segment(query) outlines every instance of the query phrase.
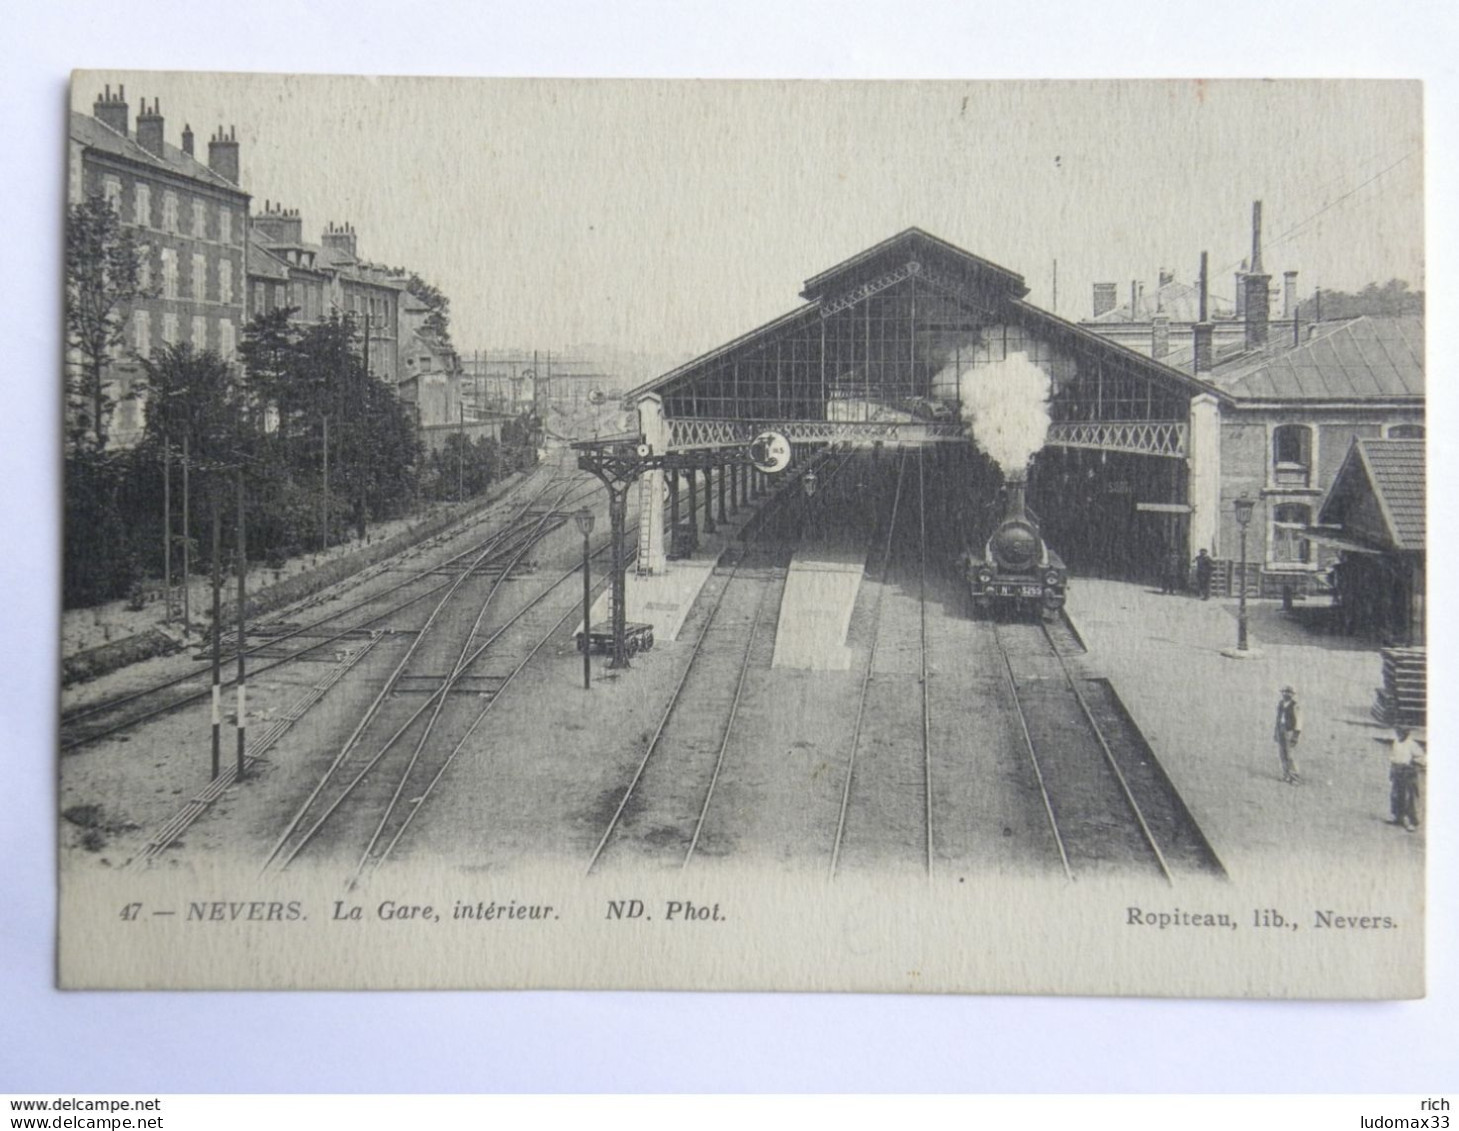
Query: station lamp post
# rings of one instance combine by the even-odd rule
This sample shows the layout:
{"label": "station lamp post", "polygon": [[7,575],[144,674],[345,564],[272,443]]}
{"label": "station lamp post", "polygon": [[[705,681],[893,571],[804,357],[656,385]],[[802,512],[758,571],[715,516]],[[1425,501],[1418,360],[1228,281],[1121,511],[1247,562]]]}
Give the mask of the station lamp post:
{"label": "station lamp post", "polygon": [[1242,652],[1249,651],[1247,604],[1247,529],[1251,522],[1255,504],[1255,500],[1244,494],[1234,501],[1235,517],[1240,530],[1240,567],[1238,630],[1237,651]]}
{"label": "station lamp post", "polygon": [[590,551],[589,539],[595,524],[595,516],[589,508],[584,507],[575,513],[575,521],[583,536],[583,630],[582,641],[583,663],[583,678],[585,690],[591,690],[590,658],[591,652],[590,614],[591,610]]}
{"label": "station lamp post", "polygon": [[814,511],[811,504],[817,489],[817,478],[814,469],[809,469],[802,478],[801,483],[806,501],[806,526],[808,534],[814,537],[813,523],[814,519]]}

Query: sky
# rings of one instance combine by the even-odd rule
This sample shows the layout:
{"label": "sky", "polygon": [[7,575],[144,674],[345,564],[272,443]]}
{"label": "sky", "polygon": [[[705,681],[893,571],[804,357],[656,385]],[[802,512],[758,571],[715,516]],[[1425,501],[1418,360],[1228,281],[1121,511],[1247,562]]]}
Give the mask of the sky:
{"label": "sky", "polygon": [[1401,278],[1423,287],[1422,93],[1414,82],[788,82],[477,80],[97,71],[76,73],[72,107],[87,113],[102,85],[124,83],[134,117],[140,97],[159,98],[170,143],[191,123],[201,155],[215,126],[237,127],[245,189],[256,197],[301,210],[309,240],[330,221],[354,223],[362,257],[415,270],[449,295],[458,348],[562,348],[586,342],[672,358],[695,356],[796,306],[803,280],[900,230],[915,225],[1024,276],[1033,302],[1054,310],[1054,262],[1058,260],[1058,314],[1088,318],[1092,282],[1153,282],[1162,267],[1193,283],[1202,249],[1209,252],[1212,294],[1232,297],[1234,271],[1250,248],[1251,202],[1262,199],[1266,271],[1299,270],[1299,294]]}

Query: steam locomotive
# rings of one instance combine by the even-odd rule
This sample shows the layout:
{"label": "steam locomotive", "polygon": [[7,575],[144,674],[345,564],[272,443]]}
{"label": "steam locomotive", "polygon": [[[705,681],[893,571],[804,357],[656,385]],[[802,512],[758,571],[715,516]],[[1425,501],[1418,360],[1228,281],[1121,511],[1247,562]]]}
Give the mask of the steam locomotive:
{"label": "steam locomotive", "polygon": [[1037,519],[1025,508],[1025,481],[1012,479],[1006,486],[1002,516],[987,539],[981,555],[969,549],[962,558],[969,589],[969,599],[974,615],[985,615],[995,610],[1032,612],[1051,620],[1064,605],[1067,586],[1067,570],[1064,562],[1043,540]]}

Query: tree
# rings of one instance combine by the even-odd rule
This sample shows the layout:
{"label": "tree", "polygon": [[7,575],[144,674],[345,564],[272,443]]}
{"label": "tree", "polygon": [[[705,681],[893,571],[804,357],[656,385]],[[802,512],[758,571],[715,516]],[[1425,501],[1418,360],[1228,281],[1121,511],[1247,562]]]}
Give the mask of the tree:
{"label": "tree", "polygon": [[197,351],[188,342],[162,346],[151,358],[142,359],[149,404],[143,442],[161,445],[164,441],[175,444],[184,436],[188,437],[195,460],[227,463],[237,458],[241,440],[241,390],[233,368],[214,351]]}
{"label": "tree", "polygon": [[250,387],[259,412],[267,412],[270,408],[277,414],[280,439],[286,444],[292,434],[294,422],[302,410],[293,380],[298,358],[298,335],[290,321],[298,308],[275,308],[254,316],[245,326],[239,356],[249,376]]}
{"label": "tree", "polygon": [[95,452],[106,447],[109,413],[114,401],[106,393],[105,372],[123,341],[131,303],[148,293],[141,285],[141,253],[132,232],[123,226],[116,212],[102,196],[93,196],[69,209],[66,224],[65,282],[66,286],[65,324],[68,348],[75,360],[66,384],[69,412],[68,432],[72,447],[79,448],[89,434]]}
{"label": "tree", "polygon": [[451,340],[449,330],[449,314],[450,300],[438,288],[422,279],[420,275],[411,272],[407,284],[408,292],[429,308],[430,312],[424,320],[424,328],[438,339],[443,346],[451,347]]}
{"label": "tree", "polygon": [[1302,315],[1311,319],[1333,320],[1362,316],[1393,317],[1407,315],[1423,316],[1425,307],[1425,295],[1423,291],[1410,291],[1407,281],[1394,278],[1382,284],[1370,283],[1357,293],[1323,289],[1302,305]]}

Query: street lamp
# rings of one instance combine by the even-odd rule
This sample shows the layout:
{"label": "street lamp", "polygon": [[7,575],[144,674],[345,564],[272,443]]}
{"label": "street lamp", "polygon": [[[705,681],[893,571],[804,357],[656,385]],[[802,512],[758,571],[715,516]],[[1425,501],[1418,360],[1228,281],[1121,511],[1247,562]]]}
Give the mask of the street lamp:
{"label": "street lamp", "polygon": [[814,469],[809,469],[802,478],[801,483],[806,501],[806,526],[808,534],[814,538],[813,521],[814,512],[811,503],[817,488],[817,477]]}
{"label": "street lamp", "polygon": [[1237,650],[1241,652],[1248,652],[1248,625],[1246,591],[1247,547],[1247,529],[1251,521],[1256,501],[1243,493],[1234,503],[1235,515],[1240,531],[1240,562],[1238,633]]}
{"label": "street lamp", "polygon": [[595,524],[595,516],[589,508],[585,507],[575,513],[575,521],[583,536],[583,631],[582,640],[584,689],[589,691],[591,687],[590,662],[591,643],[590,624],[591,598],[589,538]]}

